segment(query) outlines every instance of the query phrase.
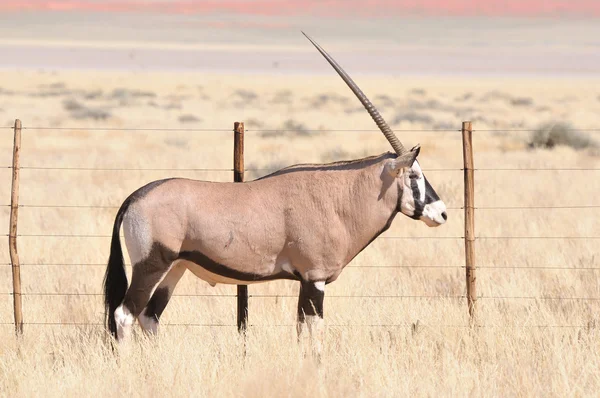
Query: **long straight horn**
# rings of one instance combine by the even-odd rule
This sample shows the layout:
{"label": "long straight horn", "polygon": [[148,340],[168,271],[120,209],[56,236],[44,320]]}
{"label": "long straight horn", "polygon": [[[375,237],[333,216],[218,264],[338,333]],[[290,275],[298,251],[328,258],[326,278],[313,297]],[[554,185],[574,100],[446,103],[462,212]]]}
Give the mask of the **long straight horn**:
{"label": "long straight horn", "polygon": [[371,102],[356,84],[334,59],[311,38],[303,32],[302,32],[305,36],[325,58],[354,93],[363,105],[398,155],[403,155],[404,153],[408,152]]}

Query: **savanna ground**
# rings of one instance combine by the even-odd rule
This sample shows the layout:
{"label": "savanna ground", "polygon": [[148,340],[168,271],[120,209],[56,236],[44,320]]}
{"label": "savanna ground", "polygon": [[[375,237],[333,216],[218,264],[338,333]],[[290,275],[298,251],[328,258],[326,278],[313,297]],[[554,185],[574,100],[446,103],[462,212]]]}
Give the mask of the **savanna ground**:
{"label": "savanna ground", "polygon": [[[422,143],[420,161],[430,182],[450,208],[448,224],[434,230],[399,215],[390,229],[355,259],[325,293],[326,341],[321,366],[304,357],[295,340],[296,283],[278,282],[250,286],[250,294],[281,297],[251,297],[246,359],[242,359],[243,344],[235,329],[235,287],[211,287],[186,273],[164,315],[160,338],[148,341],[140,336],[130,352],[115,356],[100,325],[55,325],[59,323],[100,323],[104,314],[100,294],[109,240],[103,237],[20,237],[25,333],[19,342],[13,337],[11,272],[6,241],[1,243],[0,289],[0,394],[7,396],[59,395],[348,396],[538,396],[593,395],[600,386],[600,347],[597,324],[600,300],[547,299],[552,297],[600,299],[598,239],[494,239],[500,237],[599,237],[600,207],[545,209],[549,206],[598,206],[599,132],[559,132],[537,140],[562,144],[551,149],[531,147],[531,131],[507,132],[502,129],[529,130],[559,122],[585,129],[600,128],[600,86],[596,80],[375,78],[357,76],[357,80],[395,130],[425,129],[458,130],[462,120],[473,120],[475,129],[496,130],[474,132],[475,164],[480,169],[577,168],[583,171],[480,170],[476,174],[476,207],[543,207],[534,209],[480,209],[476,215],[479,327],[469,329],[465,295],[463,233],[463,187],[461,139],[457,131],[397,132],[406,146]],[[248,179],[293,163],[343,160],[381,153],[391,149],[378,131],[332,131],[372,129],[375,125],[335,74],[319,77],[282,77],[185,74],[4,72],[0,73],[0,122],[9,127],[18,116],[29,127],[83,127],[70,130],[24,130],[23,135],[19,233],[25,235],[110,235],[116,207],[134,189],[151,180],[174,176],[230,182],[231,171],[137,171],[39,170],[26,167],[197,169],[231,169],[233,121],[246,121],[246,163]],[[221,129],[217,131],[89,131],[88,127]],[[0,163],[4,168],[11,163],[12,131],[3,128]],[[10,202],[10,169],[2,168],[0,192],[3,206]],[[9,208],[2,206],[0,225],[8,225]],[[68,206],[92,205],[100,207],[39,207],[35,205]],[[406,297],[331,297],[345,295]],[[37,295],[28,293],[64,293],[72,295]],[[425,239],[384,239],[399,236]]]}

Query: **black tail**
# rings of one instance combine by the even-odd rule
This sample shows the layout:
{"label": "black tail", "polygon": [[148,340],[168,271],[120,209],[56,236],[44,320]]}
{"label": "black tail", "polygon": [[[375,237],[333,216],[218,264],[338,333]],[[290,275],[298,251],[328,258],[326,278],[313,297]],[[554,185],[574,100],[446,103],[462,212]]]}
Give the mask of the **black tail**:
{"label": "black tail", "polygon": [[124,267],[124,261],[120,239],[120,229],[123,219],[123,217],[131,202],[128,198],[121,206],[116,216],[114,224],[111,245],[110,254],[104,280],[104,289],[105,319],[106,325],[111,334],[116,338],[117,328],[114,313],[117,308],[122,302],[127,291],[128,283]]}

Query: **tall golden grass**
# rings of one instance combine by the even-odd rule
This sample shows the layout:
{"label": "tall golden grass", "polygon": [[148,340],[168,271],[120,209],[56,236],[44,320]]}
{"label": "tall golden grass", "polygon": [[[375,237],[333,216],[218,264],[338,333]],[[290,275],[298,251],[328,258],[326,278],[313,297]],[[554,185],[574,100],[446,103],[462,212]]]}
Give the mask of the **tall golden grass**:
{"label": "tall golden grass", "polygon": [[[116,354],[111,349],[101,325],[103,310],[100,294],[109,241],[102,237],[20,236],[25,334],[16,340],[12,327],[11,267],[0,265],[0,393],[4,396],[74,395],[373,396],[423,395],[434,396],[591,396],[600,386],[597,318],[600,300],[598,240],[580,238],[600,236],[597,207],[548,209],[557,206],[597,206],[599,159],[594,148],[576,150],[562,145],[552,149],[528,148],[529,131],[479,131],[474,133],[476,181],[477,280],[479,293],[477,327],[469,329],[465,294],[462,198],[462,152],[458,131],[403,131],[398,133],[406,145],[422,144],[420,161],[430,182],[450,208],[448,224],[436,230],[399,215],[391,229],[354,260],[335,283],[327,286],[325,304],[326,338],[322,364],[318,367],[296,342],[294,325],[297,285],[286,281],[250,286],[250,299],[250,327],[245,348],[235,329],[235,287],[211,286],[186,274],[161,321],[165,324],[155,340],[138,335],[130,350]],[[23,130],[19,233],[23,235],[110,235],[116,208],[131,191],[150,180],[172,176],[230,182],[232,168],[233,121],[246,120],[246,164],[250,178],[292,163],[343,160],[390,150],[382,135],[372,131],[331,131],[373,129],[372,123],[334,76],[279,78],[236,76],[0,72],[4,93],[0,92],[0,109],[8,127],[16,116],[28,127],[77,127],[72,130]],[[533,129],[543,122],[562,120],[582,128],[600,128],[600,106],[592,81],[558,82],[535,80],[414,80],[363,78],[357,80],[398,130],[459,129],[461,120],[473,119],[475,130]],[[224,131],[95,131],[89,127],[216,128]],[[33,168],[208,169],[212,170],[135,171],[43,170]],[[12,138],[10,129],[3,129],[1,166],[10,165]],[[0,198],[10,199],[10,168],[1,169]],[[7,241],[0,243],[1,263],[9,264]],[[8,225],[8,207],[1,207],[0,225]],[[108,118],[93,119],[94,109],[109,113]],[[528,239],[524,237],[571,237],[580,239]],[[535,168],[588,170],[530,171]],[[395,235],[421,239],[384,239]],[[283,135],[269,130],[293,129]]]}

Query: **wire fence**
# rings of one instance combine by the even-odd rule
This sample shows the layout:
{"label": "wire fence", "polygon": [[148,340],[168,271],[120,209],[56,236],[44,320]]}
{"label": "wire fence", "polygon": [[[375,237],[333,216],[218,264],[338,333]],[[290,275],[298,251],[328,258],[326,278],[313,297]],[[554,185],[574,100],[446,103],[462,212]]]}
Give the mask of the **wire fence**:
{"label": "wire fence", "polygon": [[[79,172],[199,172],[232,173],[234,168],[175,168],[149,167],[80,167],[61,165],[44,165],[26,164],[18,168],[22,171]],[[100,132],[104,131],[230,133],[232,129],[212,128],[147,128],[61,127],[23,127],[23,131],[79,131]],[[412,294],[348,294],[327,295],[326,299],[341,300],[364,299],[373,300],[467,300],[466,295]],[[531,265],[503,265],[488,264],[476,266],[478,270],[497,270],[518,272],[539,271],[600,272],[600,266],[560,266],[543,264]],[[561,203],[556,205],[522,206],[472,206],[473,211],[566,210],[600,209],[600,203]],[[509,300],[543,302],[600,302],[600,297],[550,296],[546,295],[528,296],[479,295],[476,300],[505,301]],[[600,167],[485,167],[473,168],[474,172],[599,172]],[[597,241],[600,236],[560,235],[536,236],[484,236],[476,236],[475,240],[519,241],[540,240],[550,240]],[[466,265],[414,265],[380,264],[358,265],[350,264],[346,269],[368,270],[401,269],[465,270]],[[480,328],[499,329],[512,327],[517,328],[560,328],[571,329],[590,328],[590,323],[578,325],[471,325],[425,324],[420,326],[438,328]],[[24,209],[97,209],[116,210],[121,206],[115,204],[97,204],[79,203],[73,204],[25,203],[17,206]],[[112,235],[104,234],[38,233],[18,233],[17,238],[68,239],[109,239]],[[19,296],[44,298],[51,297],[102,297],[102,292],[52,292],[30,291],[26,289]],[[23,262],[20,267],[88,267],[102,269],[107,265],[102,261],[84,263],[50,262]],[[415,323],[369,324],[327,324],[329,328],[415,328]],[[377,240],[457,240],[464,240],[465,236],[380,236]],[[86,326],[103,327],[103,322],[41,322],[31,321],[23,324],[35,326]],[[302,129],[303,133],[321,134],[338,132],[351,133],[361,133],[380,132],[375,129]],[[173,297],[199,298],[203,299],[220,298],[231,299],[236,298],[237,294],[226,294],[174,293]],[[169,327],[234,327],[236,324],[204,323],[165,323]],[[249,294],[250,299],[295,299],[298,295],[282,294]],[[534,129],[473,129],[473,133],[524,132],[534,132]],[[245,133],[293,133],[297,131],[292,129],[246,129]],[[461,132],[461,129],[404,129],[397,132],[431,132],[450,133]],[[456,167],[425,169],[426,172],[464,172],[464,168]],[[296,324],[250,324],[249,327],[292,327]],[[250,172],[274,172],[275,168],[244,168]],[[600,132],[600,129],[575,129],[568,130],[575,132]],[[448,210],[464,210],[466,206],[449,206]],[[0,296],[13,296],[13,292],[0,292]],[[11,267],[12,263],[2,263],[0,267]],[[14,325],[14,322],[0,322],[0,325]],[[0,167],[8,170],[14,168],[9,165]],[[13,126],[0,128],[13,130]],[[12,207],[3,203],[0,207]]]}
{"label": "wire fence", "polygon": [[[140,128],[118,127],[97,127],[81,126],[77,127],[69,126],[23,126],[21,130],[30,130],[71,131],[115,131],[164,132],[223,132],[232,133],[232,128],[154,128],[144,127]],[[319,129],[277,128],[246,128],[244,132],[295,132],[299,131],[320,133],[335,132],[371,132],[380,133],[380,129],[329,129],[323,128]],[[435,128],[417,129],[413,128],[411,129],[394,129],[395,132],[461,132],[461,128]],[[528,128],[518,129],[510,128],[488,129],[482,129],[472,128],[472,132],[536,132],[540,130],[536,128]],[[600,128],[574,128],[561,128],[561,131],[570,132],[600,132]],[[14,126],[4,126],[3,129],[14,129]]]}

